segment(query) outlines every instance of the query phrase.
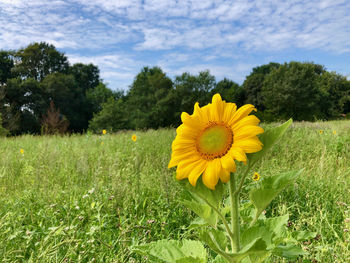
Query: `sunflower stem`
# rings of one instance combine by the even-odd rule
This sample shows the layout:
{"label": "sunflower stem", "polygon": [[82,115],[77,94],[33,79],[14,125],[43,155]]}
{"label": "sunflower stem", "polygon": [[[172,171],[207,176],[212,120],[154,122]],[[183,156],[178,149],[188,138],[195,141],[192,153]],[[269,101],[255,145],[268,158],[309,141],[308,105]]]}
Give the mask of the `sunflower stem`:
{"label": "sunflower stem", "polygon": [[230,191],[231,211],[231,226],[232,230],[233,238],[231,241],[232,251],[234,253],[236,253],[240,251],[240,234],[239,213],[239,191],[236,191],[236,180],[235,176],[232,176],[230,182]]}

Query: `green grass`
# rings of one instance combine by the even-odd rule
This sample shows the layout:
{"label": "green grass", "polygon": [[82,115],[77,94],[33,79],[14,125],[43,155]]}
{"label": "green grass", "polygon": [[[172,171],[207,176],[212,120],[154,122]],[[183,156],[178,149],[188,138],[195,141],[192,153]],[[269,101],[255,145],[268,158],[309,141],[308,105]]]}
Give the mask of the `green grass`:
{"label": "green grass", "polygon": [[[162,239],[196,238],[196,232],[188,229],[189,224],[196,216],[177,202],[182,193],[180,188],[173,178],[174,169],[168,171],[167,166],[170,156],[171,143],[175,136],[175,130],[165,130],[137,132],[138,140],[134,144],[130,132],[104,135],[76,135],[64,137],[49,137],[27,136],[0,139],[0,262],[147,262],[147,260],[131,253],[130,245]],[[289,228],[314,231],[318,233],[317,238],[301,245],[310,253],[299,262],[348,262],[350,255],[350,232],[345,231],[350,228],[350,222],[346,223],[346,218],[350,218],[350,121],[333,121],[335,122],[295,123],[283,138],[255,168],[262,177],[287,170],[305,168],[304,173],[274,201],[267,211],[267,215],[278,215],[288,212],[291,220]],[[274,262],[287,262],[276,258]],[[19,153],[22,147],[25,154]]]}

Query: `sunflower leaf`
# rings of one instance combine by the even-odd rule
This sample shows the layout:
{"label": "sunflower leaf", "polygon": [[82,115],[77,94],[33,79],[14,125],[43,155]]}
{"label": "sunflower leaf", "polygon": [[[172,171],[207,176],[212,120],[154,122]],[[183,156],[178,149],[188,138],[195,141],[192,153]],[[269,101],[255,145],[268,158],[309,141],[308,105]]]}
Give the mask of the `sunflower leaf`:
{"label": "sunflower leaf", "polygon": [[291,184],[294,180],[304,169],[297,171],[292,171],[272,176],[265,178],[261,183],[260,187],[255,189],[251,190],[249,194],[250,199],[256,209],[255,213],[255,217],[251,224],[253,225],[256,221],[261,213],[271,202],[286,186]]}
{"label": "sunflower leaf", "polygon": [[267,130],[262,134],[259,136],[259,140],[262,142],[263,146],[262,150],[258,152],[252,154],[248,154],[248,159],[251,167],[264,156],[267,152],[284,134],[288,128],[292,123],[292,119],[289,119],[288,121],[284,123],[279,126]]}
{"label": "sunflower leaf", "polygon": [[166,262],[171,263],[175,262],[180,263],[187,263],[191,262],[198,263],[207,263],[207,254],[206,250],[201,242],[198,241],[188,240],[185,239],[181,241],[175,240],[159,240],[159,241],[135,246],[131,247],[131,250],[136,253],[143,255],[147,255],[151,260],[158,262]]}

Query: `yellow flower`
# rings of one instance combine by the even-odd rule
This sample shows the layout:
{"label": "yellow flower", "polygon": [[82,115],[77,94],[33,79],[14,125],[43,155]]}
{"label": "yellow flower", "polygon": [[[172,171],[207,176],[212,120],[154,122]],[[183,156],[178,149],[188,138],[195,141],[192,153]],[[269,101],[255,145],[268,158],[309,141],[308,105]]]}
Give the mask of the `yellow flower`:
{"label": "yellow flower", "polygon": [[24,152],[24,151],[21,147],[20,152],[23,156]]}
{"label": "yellow flower", "polygon": [[179,180],[187,178],[192,185],[195,186],[198,178],[202,175],[202,182],[209,188],[214,190],[219,179],[225,183],[229,181],[230,177],[230,172],[236,172],[236,167],[235,160],[245,162],[247,161],[246,153],[253,153],[262,150],[262,144],[259,140],[256,135],[263,133],[264,131],[261,127],[257,126],[260,121],[256,116],[252,115],[248,116],[253,110],[257,111],[254,106],[250,104],[245,105],[237,109],[236,104],[223,102],[219,94],[215,94],[212,99],[212,103],[200,108],[197,102],[194,106],[194,111],[192,115],[182,112],[181,119],[183,123],[176,129],[177,135],[172,144],[172,155],[168,166],[169,168],[177,166],[176,177]]}
{"label": "yellow flower", "polygon": [[103,136],[104,135],[108,132],[104,129],[102,131]]}
{"label": "yellow flower", "polygon": [[320,130],[319,133],[322,134],[323,134],[323,130]]}
{"label": "yellow flower", "polygon": [[260,174],[256,172],[255,172],[252,178],[254,181],[259,181],[260,179]]}
{"label": "yellow flower", "polygon": [[104,145],[104,142],[102,140],[101,145]]}
{"label": "yellow flower", "polygon": [[131,138],[135,143],[137,139],[137,136],[134,134],[134,136],[133,134]]}
{"label": "yellow flower", "polygon": [[334,130],[333,129],[333,134],[336,135],[336,131]]}

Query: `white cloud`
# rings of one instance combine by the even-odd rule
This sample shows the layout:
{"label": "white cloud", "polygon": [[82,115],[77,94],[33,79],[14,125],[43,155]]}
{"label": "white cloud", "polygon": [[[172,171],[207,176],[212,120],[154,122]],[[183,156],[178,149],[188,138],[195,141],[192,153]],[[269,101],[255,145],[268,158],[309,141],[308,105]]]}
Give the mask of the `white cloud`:
{"label": "white cloud", "polygon": [[[100,66],[101,72],[106,71],[104,78],[125,79],[138,71],[142,66],[157,63],[170,70],[173,75],[184,69],[201,69],[208,66],[219,75],[237,76],[237,80],[243,77],[233,72],[236,63],[240,64],[245,55],[256,52],[273,52],[296,49],[317,50],[338,55],[350,52],[350,0],[311,0],[289,1],[268,0],[264,1],[252,0],[143,0],[119,0],[115,1],[97,0],[57,0],[53,1],[41,0],[0,0],[0,49],[14,49],[26,46],[32,42],[47,41],[60,49],[76,56],[76,62],[90,61]],[[220,63],[220,59],[232,60],[232,69],[225,63]],[[242,75],[245,70],[238,70]],[[69,59],[74,62],[74,56]]]}

